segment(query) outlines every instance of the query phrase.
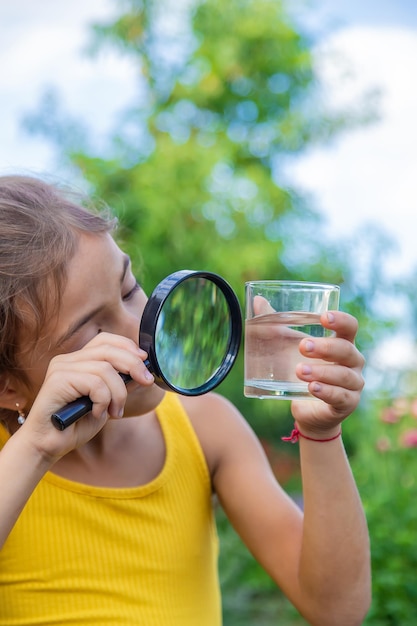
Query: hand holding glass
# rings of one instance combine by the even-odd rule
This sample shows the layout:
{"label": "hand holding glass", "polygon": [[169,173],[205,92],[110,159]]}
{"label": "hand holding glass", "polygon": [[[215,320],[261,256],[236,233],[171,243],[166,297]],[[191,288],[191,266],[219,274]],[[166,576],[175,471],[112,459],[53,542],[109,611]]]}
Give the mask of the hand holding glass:
{"label": "hand holding glass", "polygon": [[320,324],[320,317],[325,311],[338,309],[340,287],[328,284],[269,280],[271,281],[255,281],[246,283],[245,359],[245,370],[244,393],[247,397],[283,399],[313,399],[308,390],[308,384],[300,380],[295,373],[296,365],[304,359],[299,351],[300,341],[307,336],[318,337],[330,336],[334,334]]}

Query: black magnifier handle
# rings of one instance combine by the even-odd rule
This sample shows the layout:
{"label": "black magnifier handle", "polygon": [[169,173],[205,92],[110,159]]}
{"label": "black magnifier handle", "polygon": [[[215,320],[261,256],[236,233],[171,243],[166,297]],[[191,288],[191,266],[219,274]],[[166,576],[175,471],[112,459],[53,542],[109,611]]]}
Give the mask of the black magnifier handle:
{"label": "black magnifier handle", "polygon": [[[64,407],[52,415],[51,418],[52,422],[57,429],[62,431],[92,410],[93,403],[88,396],[83,396],[69,403]],[[125,384],[132,380],[128,374],[119,373]]]}

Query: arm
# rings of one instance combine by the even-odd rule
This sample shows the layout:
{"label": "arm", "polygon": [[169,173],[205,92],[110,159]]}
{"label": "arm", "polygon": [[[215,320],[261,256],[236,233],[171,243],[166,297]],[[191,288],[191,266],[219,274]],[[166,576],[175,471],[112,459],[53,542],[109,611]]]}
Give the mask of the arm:
{"label": "arm", "polygon": [[0,452],[0,474],[2,486],[0,494],[0,550],[3,545],[35,487],[49,468],[50,464],[27,440],[21,431],[17,431],[7,442]]}
{"label": "arm", "polygon": [[[0,478],[2,487],[0,491],[0,550],[3,545],[30,496],[43,476],[60,458],[85,444],[98,434],[110,417],[117,418],[122,415],[127,395],[126,387],[118,373],[120,371],[130,374],[133,380],[144,386],[151,386],[153,382],[146,377],[146,369],[143,362],[147,355],[138,348],[134,342],[120,336],[101,333],[81,350],[53,358],[46,372],[44,381],[31,407],[24,424],[13,434],[0,451]],[[58,431],[52,424],[50,415],[65,404],[83,395],[89,395],[94,405],[90,413],[64,431]],[[0,395],[0,403],[13,405],[13,394],[23,393],[15,380],[6,384]]]}
{"label": "arm", "polygon": [[[368,531],[360,500],[340,438],[323,444],[302,438],[299,439],[304,499],[304,523],[302,551],[300,557],[302,582],[315,594],[318,602],[325,602],[329,610],[329,622],[340,624],[361,624],[364,614],[362,609],[362,619],[353,620],[356,613],[361,617],[361,606],[368,610],[370,602],[370,559]],[[336,337],[312,342],[305,339],[301,342],[300,352],[309,359],[322,358],[330,364],[316,367],[313,360],[298,366],[297,372],[300,378],[308,382],[311,393],[324,401],[315,403],[293,402],[292,411],[301,432],[315,439],[330,438],[337,433],[343,420],[356,408],[363,385],[361,373],[365,361],[353,345],[358,326],[355,319],[345,314],[336,312],[322,318],[322,324],[335,330]],[[322,589],[327,586],[328,590],[324,597],[316,585],[310,586],[315,576]]]}
{"label": "arm", "polygon": [[[211,467],[215,490],[230,520],[250,550],[291,601],[313,626],[357,626],[362,623],[370,603],[370,577],[368,532],[361,504],[340,438],[323,443],[300,439],[300,448],[304,503],[304,515],[278,485],[258,442],[235,408],[221,398],[207,398],[207,404],[196,427]],[[300,376],[304,381],[308,379],[312,392],[325,402],[298,401],[291,406],[301,432],[314,438],[329,438],[339,431],[341,421],[356,407],[363,384],[361,373],[363,359],[352,343],[357,323],[349,316],[339,312],[335,317],[334,328],[337,334],[334,338],[314,339],[314,351],[302,340],[300,349],[311,369]],[[324,358],[330,362],[328,366],[314,365],[313,357]]]}

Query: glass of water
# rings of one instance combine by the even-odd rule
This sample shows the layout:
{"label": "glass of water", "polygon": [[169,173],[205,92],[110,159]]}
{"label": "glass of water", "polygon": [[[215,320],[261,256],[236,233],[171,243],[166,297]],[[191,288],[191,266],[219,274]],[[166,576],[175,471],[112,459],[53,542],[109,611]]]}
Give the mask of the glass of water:
{"label": "glass of water", "polygon": [[307,336],[318,337],[330,336],[334,334],[320,324],[320,316],[328,310],[338,310],[340,289],[337,285],[318,283],[266,280],[245,283],[246,306],[245,325],[245,368],[244,393],[246,397],[283,399],[313,399],[308,390],[308,384],[297,378],[295,371],[296,366],[303,358],[299,351],[299,342]]}

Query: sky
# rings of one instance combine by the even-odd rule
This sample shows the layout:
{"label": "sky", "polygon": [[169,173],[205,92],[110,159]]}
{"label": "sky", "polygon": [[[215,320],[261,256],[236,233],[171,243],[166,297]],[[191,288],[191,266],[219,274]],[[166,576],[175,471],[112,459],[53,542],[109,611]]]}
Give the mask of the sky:
{"label": "sky", "polygon": [[93,59],[86,54],[87,45],[90,40],[89,25],[91,21],[104,19],[113,14],[113,3],[108,0],[72,0],[68,2],[53,0],[14,0],[8,3],[2,2],[0,10],[0,92],[1,109],[0,124],[0,173],[18,172],[46,173],[60,177],[63,173],[54,158],[54,153],[47,143],[28,135],[22,128],[22,118],[36,109],[45,90],[53,87],[59,94],[63,108],[76,118],[84,119],[99,135],[112,126],[115,112],[133,97],[136,81],[133,69],[128,63],[114,54],[104,53]]}
{"label": "sky", "polygon": [[[328,101],[338,104],[354,101],[355,97],[369,88],[379,90],[379,119],[370,125],[345,134],[329,145],[304,154],[297,162],[292,171],[295,180],[314,195],[321,210],[328,216],[331,231],[339,233],[353,232],[358,226],[373,222],[382,226],[397,243],[397,247],[387,262],[388,273],[393,276],[403,276],[417,261],[416,231],[417,223],[417,153],[415,149],[417,134],[417,89],[414,83],[417,72],[417,4],[412,0],[367,0],[339,0],[333,4],[330,0],[320,0],[321,12],[316,17],[316,25],[324,34],[318,44],[318,55],[321,60],[321,74],[327,86]],[[335,54],[348,64],[348,75],[340,82],[332,59]]]}

